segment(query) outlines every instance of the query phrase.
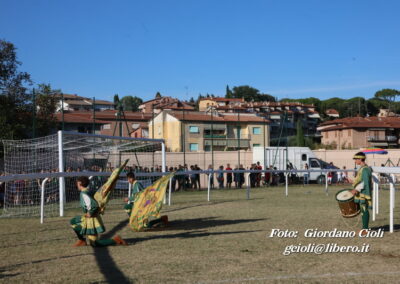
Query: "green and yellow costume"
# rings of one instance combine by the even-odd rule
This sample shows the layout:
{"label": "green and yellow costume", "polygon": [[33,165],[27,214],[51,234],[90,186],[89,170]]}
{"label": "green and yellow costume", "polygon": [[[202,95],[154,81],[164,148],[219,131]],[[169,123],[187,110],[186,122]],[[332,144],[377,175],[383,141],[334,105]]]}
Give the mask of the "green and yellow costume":
{"label": "green and yellow costume", "polygon": [[[110,245],[114,245],[117,243],[112,239],[108,239],[98,240],[98,235],[106,231],[101,217],[99,213],[100,209],[98,203],[93,197],[93,191],[92,193],[86,188],[80,192],[80,204],[82,208],[85,215],[80,216],[76,216],[71,219],[70,223],[73,229],[77,235],[79,240],[86,241],[85,236],[89,239],[91,245],[94,246],[101,247]],[[88,214],[91,217],[87,217]]]}
{"label": "green and yellow costume", "polygon": [[372,208],[372,200],[371,196],[372,186],[372,172],[371,168],[366,165],[364,165],[357,171],[357,175],[352,185],[355,190],[359,191],[359,194],[355,195],[354,202],[359,203],[362,215],[363,229],[368,229],[369,219],[369,208]]}
{"label": "green and yellow costume", "polygon": [[134,205],[134,202],[136,198],[138,193],[144,189],[144,188],[142,184],[136,180],[132,183],[131,195],[129,198],[128,202],[124,207],[125,211],[128,215],[129,216],[131,215],[132,209]]}

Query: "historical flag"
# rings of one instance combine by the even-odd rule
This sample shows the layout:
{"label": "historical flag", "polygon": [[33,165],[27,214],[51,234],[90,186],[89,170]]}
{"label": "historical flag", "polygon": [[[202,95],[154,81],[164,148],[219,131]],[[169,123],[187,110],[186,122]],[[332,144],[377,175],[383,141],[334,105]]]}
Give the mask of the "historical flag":
{"label": "historical flag", "polygon": [[134,206],[131,213],[129,223],[131,227],[134,231],[139,231],[143,230],[146,226],[148,222],[151,217],[156,218],[160,216],[159,212],[160,212],[163,202],[163,201],[170,178],[175,174],[171,173],[164,176],[159,179],[150,186],[149,186],[142,191],[137,194],[134,202]]}
{"label": "historical flag", "polygon": [[99,213],[103,214],[111,193],[114,189],[118,180],[120,173],[122,172],[129,160],[128,158],[122,165],[114,170],[111,175],[108,179],[106,183],[95,193],[94,197],[96,201],[97,201],[99,205],[100,211]]}

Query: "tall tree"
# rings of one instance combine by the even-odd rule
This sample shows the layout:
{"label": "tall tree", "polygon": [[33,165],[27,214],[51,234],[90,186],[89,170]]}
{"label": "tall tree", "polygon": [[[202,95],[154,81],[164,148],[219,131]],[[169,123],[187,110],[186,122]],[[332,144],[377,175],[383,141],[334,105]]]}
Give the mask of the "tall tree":
{"label": "tall tree", "polygon": [[257,89],[247,85],[242,85],[244,86],[235,86],[232,90],[232,97],[235,98],[242,98],[246,101],[248,102],[253,101],[257,102],[264,101],[269,101],[274,102],[276,98],[268,94],[259,93],[261,92]]}
{"label": "tall tree", "polygon": [[0,138],[11,139],[27,138],[29,131],[26,131],[26,127],[31,120],[29,116],[32,106],[29,94],[27,92],[27,87],[32,84],[29,73],[17,71],[21,63],[17,59],[16,49],[13,44],[4,40],[0,40]]}
{"label": "tall tree", "polygon": [[114,109],[117,110],[119,106],[120,101],[119,96],[118,94],[115,94],[113,100],[114,105]]}
{"label": "tall tree", "polygon": [[49,84],[39,84],[38,89],[36,95],[37,119],[37,135],[42,136],[47,135],[52,132],[52,130],[56,128],[57,124],[55,115],[57,107],[57,102],[59,101],[59,97],[57,95],[61,94],[61,90],[53,90]]}
{"label": "tall tree", "polygon": [[375,95],[376,98],[380,98],[388,102],[389,110],[391,109],[393,105],[396,100],[397,96],[400,96],[400,91],[395,89],[383,89],[381,90],[376,92]]}
{"label": "tall tree", "polygon": [[232,92],[227,84],[226,89],[225,99],[226,98],[233,98],[233,96]]}
{"label": "tall tree", "polygon": [[305,145],[305,139],[304,135],[303,124],[301,119],[300,118],[297,122],[296,129],[296,143],[298,147],[304,147]]}
{"label": "tall tree", "polygon": [[140,98],[136,96],[125,96],[121,99],[121,103],[124,111],[137,111],[139,110],[139,106],[143,103],[143,100]]}

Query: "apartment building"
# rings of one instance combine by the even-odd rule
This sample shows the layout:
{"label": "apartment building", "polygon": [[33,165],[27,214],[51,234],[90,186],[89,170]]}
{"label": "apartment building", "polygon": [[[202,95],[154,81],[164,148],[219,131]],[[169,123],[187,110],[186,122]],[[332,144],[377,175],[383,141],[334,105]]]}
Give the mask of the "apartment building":
{"label": "apartment building", "polygon": [[330,145],[337,149],[374,147],[393,148],[399,148],[400,128],[400,117],[390,116],[392,117],[381,117],[355,117],[331,120],[320,124],[317,129],[321,132],[322,138],[321,142],[325,145]]}
{"label": "apartment building", "polygon": [[153,119],[149,123],[149,137],[158,139],[160,138],[165,140],[167,150],[173,152],[188,151],[225,151],[241,149],[244,150],[250,150],[255,146],[269,146],[269,121],[254,114],[248,114],[220,113],[213,109],[209,109],[207,112],[162,111]]}

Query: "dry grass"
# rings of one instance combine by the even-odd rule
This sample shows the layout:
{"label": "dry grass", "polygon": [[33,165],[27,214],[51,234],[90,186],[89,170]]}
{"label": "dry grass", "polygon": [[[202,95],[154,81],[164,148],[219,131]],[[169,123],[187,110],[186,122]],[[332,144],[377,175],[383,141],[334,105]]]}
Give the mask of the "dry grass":
{"label": "dry grass", "polygon": [[[384,238],[305,239],[303,233],[307,229],[331,230],[335,228],[343,230],[357,230],[359,217],[346,221],[339,215],[334,193],[338,188],[332,187],[328,196],[317,186],[304,187],[291,187],[289,197],[284,197],[284,188],[252,189],[251,200],[246,200],[245,190],[216,190],[212,192],[212,202],[206,202],[206,192],[182,192],[173,195],[173,206],[163,208],[163,213],[167,213],[171,221],[170,226],[163,230],[136,233],[126,226],[126,217],[121,207],[113,206],[104,217],[109,236],[118,233],[131,244],[127,247],[111,247],[94,249],[90,247],[72,248],[76,236],[69,227],[69,219],[80,211],[67,211],[67,217],[46,219],[44,225],[39,225],[39,219],[0,219],[1,236],[0,265],[0,282],[7,283],[29,282],[40,283],[60,282],[65,283],[264,283],[295,283],[372,282],[391,283],[399,281],[400,233],[385,233]],[[332,243],[344,245],[355,245],[370,244],[372,250],[367,254],[337,253],[317,255],[304,253],[287,256],[282,255],[285,246],[293,244]],[[388,191],[383,191],[381,198],[381,212],[371,226],[376,227],[388,225]],[[273,228],[299,230],[299,237],[294,239],[274,238],[267,237]],[[399,214],[398,206],[395,210],[395,217]],[[400,224],[399,218],[395,218],[395,224]]]}

